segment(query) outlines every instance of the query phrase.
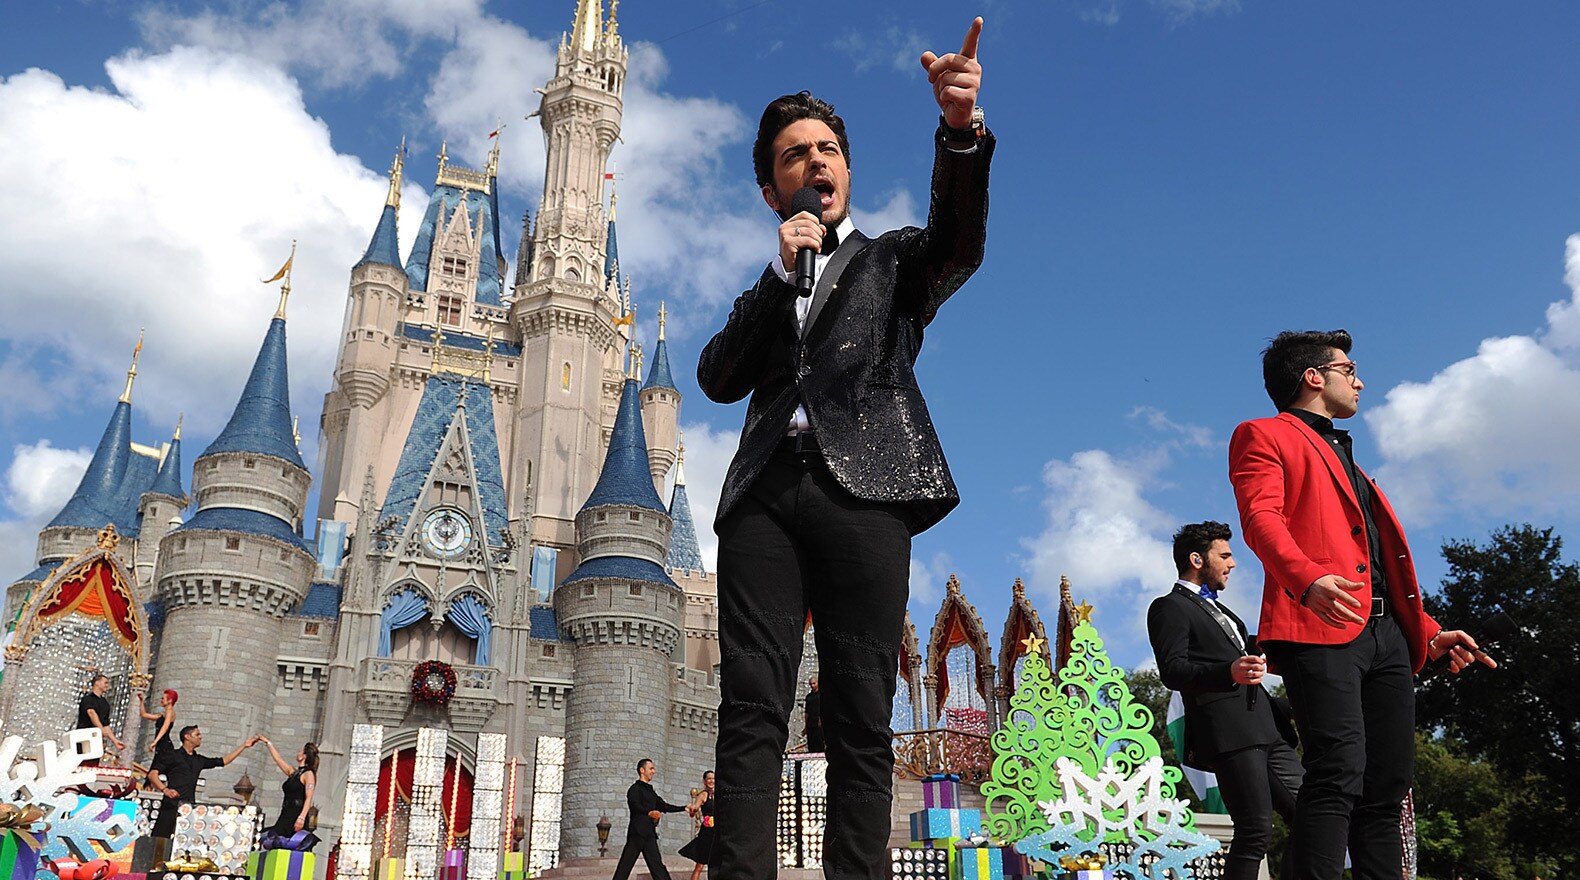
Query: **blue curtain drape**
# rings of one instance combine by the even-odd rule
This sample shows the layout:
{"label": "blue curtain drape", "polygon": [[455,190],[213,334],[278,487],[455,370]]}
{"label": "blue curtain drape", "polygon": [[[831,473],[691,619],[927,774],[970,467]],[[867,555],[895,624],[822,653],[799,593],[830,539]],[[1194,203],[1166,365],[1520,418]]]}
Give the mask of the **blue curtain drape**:
{"label": "blue curtain drape", "polygon": [[413,589],[406,589],[391,596],[381,615],[381,627],[379,639],[378,655],[382,657],[390,657],[392,649],[392,633],[396,630],[412,625],[422,619],[428,612],[427,600],[420,591]]}
{"label": "blue curtain drape", "polygon": [[465,635],[474,639],[476,644],[474,658],[475,665],[483,666],[488,664],[490,655],[492,623],[488,615],[487,607],[473,595],[467,594],[453,601],[446,615],[449,622]]}

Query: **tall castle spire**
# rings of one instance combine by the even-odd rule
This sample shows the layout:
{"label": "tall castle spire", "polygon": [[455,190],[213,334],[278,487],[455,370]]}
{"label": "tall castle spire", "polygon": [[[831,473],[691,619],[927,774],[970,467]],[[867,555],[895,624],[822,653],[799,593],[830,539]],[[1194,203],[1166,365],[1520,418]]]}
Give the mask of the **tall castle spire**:
{"label": "tall castle spire", "polygon": [[286,320],[277,314],[271,321],[248,379],[233,414],[224,429],[203,453],[204,457],[221,452],[252,452],[277,457],[306,470],[293,438],[286,353]]}
{"label": "tall castle spire", "polygon": [[679,444],[675,466],[675,480],[669,510],[673,525],[666,567],[672,570],[703,572],[704,565],[687,493],[684,472],[684,444],[682,438]]}

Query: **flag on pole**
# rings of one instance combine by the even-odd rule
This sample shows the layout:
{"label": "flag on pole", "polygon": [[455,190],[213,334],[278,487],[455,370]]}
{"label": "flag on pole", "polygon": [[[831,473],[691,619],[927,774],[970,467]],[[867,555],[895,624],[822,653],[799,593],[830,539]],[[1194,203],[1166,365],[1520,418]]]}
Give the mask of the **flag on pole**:
{"label": "flag on pole", "polygon": [[614,326],[618,327],[625,326],[632,326],[634,322],[634,311],[628,312],[614,320]]}
{"label": "flag on pole", "polygon": [[1184,776],[1203,803],[1205,812],[1222,814],[1228,812],[1220,793],[1214,774],[1184,765],[1182,760],[1185,753],[1185,722],[1182,697],[1178,691],[1171,691],[1167,712],[1165,729],[1175,749],[1176,756],[1180,758]]}
{"label": "flag on pole", "polygon": [[292,254],[275,274],[269,278],[264,279],[262,283],[268,284],[280,280],[285,277],[290,270],[294,259],[294,245]]}

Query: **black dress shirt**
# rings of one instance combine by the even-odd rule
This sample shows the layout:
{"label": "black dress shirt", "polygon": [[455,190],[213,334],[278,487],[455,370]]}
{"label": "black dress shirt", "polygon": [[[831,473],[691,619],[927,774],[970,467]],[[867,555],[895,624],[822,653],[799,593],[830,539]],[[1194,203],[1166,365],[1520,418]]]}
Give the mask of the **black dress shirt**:
{"label": "black dress shirt", "polygon": [[628,803],[631,813],[628,835],[638,837],[657,837],[657,824],[648,814],[655,810],[667,813],[685,811],[685,806],[674,805],[666,802],[657,794],[651,784],[638,780],[631,785],[627,792]]}
{"label": "black dress shirt", "polygon": [[[96,729],[101,725],[107,727],[110,723],[111,706],[106,698],[89,691],[84,694],[79,704],[76,725],[76,729]],[[89,710],[93,710],[98,716],[99,724],[95,724],[89,716]]]}
{"label": "black dress shirt", "polygon": [[1374,500],[1370,482],[1354,463],[1352,438],[1348,431],[1336,428],[1331,419],[1299,408],[1292,408],[1286,411],[1303,421],[1332,447],[1345,469],[1360,506],[1367,536],[1372,589],[1372,595],[1386,597],[1386,577],[1380,554],[1381,542],[1373,511]]}
{"label": "black dress shirt", "polygon": [[178,796],[176,800],[183,802],[191,802],[195,797],[197,781],[204,770],[225,766],[223,758],[206,756],[198,753],[189,753],[184,749],[176,749],[155,760],[154,768],[164,775],[167,787],[176,791]]}

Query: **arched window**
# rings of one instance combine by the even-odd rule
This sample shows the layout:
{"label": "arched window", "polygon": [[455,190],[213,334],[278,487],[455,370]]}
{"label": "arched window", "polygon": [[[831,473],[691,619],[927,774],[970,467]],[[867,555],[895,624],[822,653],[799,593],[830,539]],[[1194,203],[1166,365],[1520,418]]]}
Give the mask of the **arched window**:
{"label": "arched window", "polygon": [[565,361],[562,365],[561,383],[562,382],[562,391],[569,391],[571,387],[572,371],[571,364]]}

